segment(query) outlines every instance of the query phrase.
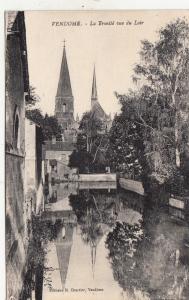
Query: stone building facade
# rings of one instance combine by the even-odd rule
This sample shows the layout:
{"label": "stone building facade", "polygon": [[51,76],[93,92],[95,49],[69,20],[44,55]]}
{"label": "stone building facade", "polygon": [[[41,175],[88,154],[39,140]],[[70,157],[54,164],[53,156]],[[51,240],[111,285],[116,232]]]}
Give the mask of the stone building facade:
{"label": "stone building facade", "polygon": [[23,282],[23,278],[22,278],[27,248],[27,233],[25,223],[26,214],[24,208],[25,199],[24,195],[25,147],[25,125],[24,121],[25,115],[25,98],[28,94],[29,88],[29,82],[27,58],[26,36],[24,14],[23,12],[7,12],[6,15],[6,73],[6,131],[6,151],[5,155],[6,171],[6,253],[7,275],[7,299],[11,299],[11,295],[14,299],[18,299]]}
{"label": "stone building facade", "polygon": [[44,172],[44,162],[42,159],[42,153],[43,139],[42,130],[40,126],[26,118],[25,121],[25,200],[28,214],[27,212],[28,218],[32,213],[40,213],[43,209],[43,194]]}
{"label": "stone building facade", "polygon": [[69,167],[68,168],[69,161],[69,157],[74,149],[75,147],[74,143],[73,143],[66,141],[65,142],[61,141],[56,141],[56,139],[52,140],[54,141],[46,141],[44,147],[44,151],[45,167],[50,177],[51,181],[53,177],[56,180],[63,180],[67,179],[70,175],[71,171]]}

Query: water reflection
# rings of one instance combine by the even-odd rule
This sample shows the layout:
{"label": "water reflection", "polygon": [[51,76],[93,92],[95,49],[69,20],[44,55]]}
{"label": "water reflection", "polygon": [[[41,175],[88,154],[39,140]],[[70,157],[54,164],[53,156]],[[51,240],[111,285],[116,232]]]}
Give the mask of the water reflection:
{"label": "water reflection", "polygon": [[114,279],[118,281],[121,287],[134,298],[140,293],[147,298],[152,299],[188,299],[188,295],[189,255],[189,249],[186,240],[189,241],[188,226],[180,221],[172,218],[168,213],[168,208],[156,205],[149,206],[149,202],[144,202],[143,220],[140,224],[130,225],[126,223],[117,223],[112,232],[110,232],[106,241],[109,251],[109,258],[113,269]]}
{"label": "water reflection", "polygon": [[[90,190],[88,185],[80,188],[75,184],[61,184],[51,187],[51,193],[46,200],[45,211],[40,219],[35,224],[39,232],[35,236],[31,249],[36,246],[33,256],[36,262],[28,269],[30,271],[24,287],[28,298],[24,298],[23,293],[21,299],[79,299],[97,299],[102,300],[107,298],[111,300],[126,299],[130,300],[135,299],[189,299],[189,240],[188,225],[185,221],[184,213],[170,207],[148,201],[141,196],[121,189],[116,190],[114,186],[105,185],[97,189],[94,184]],[[30,264],[34,261],[30,258]]]}

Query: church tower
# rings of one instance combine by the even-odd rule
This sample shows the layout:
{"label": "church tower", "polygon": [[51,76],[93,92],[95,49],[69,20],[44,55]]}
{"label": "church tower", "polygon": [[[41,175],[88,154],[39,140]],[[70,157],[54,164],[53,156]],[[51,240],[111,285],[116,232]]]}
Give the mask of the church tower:
{"label": "church tower", "polygon": [[111,118],[111,116],[106,114],[101,105],[98,99],[97,90],[96,75],[95,68],[94,66],[93,77],[92,85],[91,102],[91,112],[93,112],[96,117],[102,121],[103,127],[105,131],[109,131],[110,128],[112,123]]}
{"label": "church tower", "polygon": [[97,91],[96,80],[96,75],[95,68],[94,66],[93,77],[92,87],[91,100],[91,108],[92,108],[94,104],[98,101]]}
{"label": "church tower", "polygon": [[66,54],[65,43],[64,41],[63,54],[61,66],[59,80],[56,97],[55,102],[55,116],[57,119],[63,130],[66,130],[71,129],[72,125],[74,122],[74,98],[72,92],[71,84],[68,66]]}

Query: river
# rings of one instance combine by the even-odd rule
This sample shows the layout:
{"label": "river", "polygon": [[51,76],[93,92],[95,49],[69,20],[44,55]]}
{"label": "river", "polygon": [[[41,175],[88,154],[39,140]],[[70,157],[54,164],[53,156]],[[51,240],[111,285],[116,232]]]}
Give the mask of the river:
{"label": "river", "polygon": [[[49,194],[45,202],[45,210],[40,217],[34,220],[34,242],[31,247],[32,251],[29,256],[30,264],[21,299],[50,300],[62,299],[69,300],[79,299],[114,300],[150,299],[154,300],[161,299],[189,299],[189,232],[184,213],[180,210],[171,208],[167,205],[157,204],[142,196],[116,187],[115,184],[104,183],[104,184],[79,185],[72,183],[63,183],[50,186]],[[33,251],[36,244],[37,250]]]}

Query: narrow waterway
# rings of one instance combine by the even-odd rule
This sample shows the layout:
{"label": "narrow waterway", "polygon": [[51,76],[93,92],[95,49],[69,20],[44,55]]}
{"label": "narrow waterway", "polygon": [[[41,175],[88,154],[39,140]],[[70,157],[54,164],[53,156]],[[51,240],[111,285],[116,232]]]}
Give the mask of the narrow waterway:
{"label": "narrow waterway", "polygon": [[111,300],[126,299],[130,300],[135,299],[189,299],[189,235],[188,224],[182,211],[172,208],[167,205],[163,206],[146,199],[142,196],[116,187],[107,183],[99,185],[81,185],[62,183],[50,187],[48,197],[46,197],[45,210],[34,227],[35,242],[32,247],[39,241],[37,251],[31,251],[35,257],[31,259],[33,263],[29,271],[29,285],[26,279],[24,292],[21,299],[51,300],[62,299],[69,300],[80,299]]}

